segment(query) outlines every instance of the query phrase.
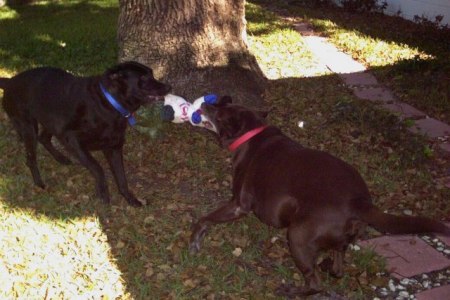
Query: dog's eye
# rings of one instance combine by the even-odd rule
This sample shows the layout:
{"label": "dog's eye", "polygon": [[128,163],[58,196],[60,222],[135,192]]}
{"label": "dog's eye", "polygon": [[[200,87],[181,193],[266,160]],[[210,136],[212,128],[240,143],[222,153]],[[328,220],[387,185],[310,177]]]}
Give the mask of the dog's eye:
{"label": "dog's eye", "polygon": [[139,81],[143,83],[144,84],[148,82],[151,82],[155,79],[150,75],[152,74],[148,74],[141,76],[139,79]]}

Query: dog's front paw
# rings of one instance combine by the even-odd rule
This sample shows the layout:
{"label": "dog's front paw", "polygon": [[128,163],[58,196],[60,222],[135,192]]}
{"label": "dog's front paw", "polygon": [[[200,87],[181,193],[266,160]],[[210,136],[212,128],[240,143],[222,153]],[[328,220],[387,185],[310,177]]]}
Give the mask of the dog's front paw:
{"label": "dog's front paw", "polygon": [[192,233],[191,235],[189,248],[190,254],[194,254],[198,252],[199,252],[200,248],[201,241],[202,241],[205,235],[208,227],[200,222],[199,222],[192,225]]}
{"label": "dog's front paw", "polygon": [[193,242],[191,242],[189,246],[189,253],[192,255],[194,255],[200,251],[200,243],[197,241]]}
{"label": "dog's front paw", "polygon": [[35,186],[40,187],[38,188],[45,189],[46,187],[46,185],[44,184],[38,171],[34,172],[32,172],[33,178],[33,179]]}
{"label": "dog's front paw", "polygon": [[110,204],[111,202],[111,200],[107,189],[105,188],[99,188],[97,185],[96,189],[96,193],[98,198],[105,204]]}
{"label": "dog's front paw", "polygon": [[46,187],[46,185],[41,181],[43,180],[40,180],[36,182],[35,181],[35,185],[40,188],[43,189],[47,188]]}
{"label": "dog's front paw", "polygon": [[128,198],[127,200],[130,205],[134,207],[141,207],[146,204],[146,203],[135,198]]}

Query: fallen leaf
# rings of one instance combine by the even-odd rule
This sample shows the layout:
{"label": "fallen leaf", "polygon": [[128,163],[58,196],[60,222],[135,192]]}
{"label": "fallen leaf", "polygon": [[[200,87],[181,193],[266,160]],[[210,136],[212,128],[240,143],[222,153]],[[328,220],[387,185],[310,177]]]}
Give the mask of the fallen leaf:
{"label": "fallen leaf", "polygon": [[186,279],[188,280],[183,281],[183,285],[186,287],[193,288],[197,286],[197,284],[194,280],[190,279]]}
{"label": "fallen leaf", "polygon": [[233,252],[232,252],[234,256],[239,257],[242,253],[242,249],[238,247],[236,248],[235,248]]}
{"label": "fallen leaf", "polygon": [[147,277],[151,277],[154,273],[154,272],[153,268],[149,267],[150,268],[147,268],[145,275]]}
{"label": "fallen leaf", "polygon": [[144,223],[149,224],[149,223],[153,223],[153,222],[155,219],[153,215],[150,215],[148,216],[144,219]]}

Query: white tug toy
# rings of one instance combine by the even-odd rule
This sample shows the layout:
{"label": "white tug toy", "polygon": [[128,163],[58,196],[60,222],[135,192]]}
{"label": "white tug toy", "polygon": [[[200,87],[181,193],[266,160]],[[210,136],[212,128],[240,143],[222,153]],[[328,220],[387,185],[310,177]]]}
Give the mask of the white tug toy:
{"label": "white tug toy", "polygon": [[171,94],[165,96],[164,106],[162,110],[162,119],[165,121],[170,121],[174,123],[179,123],[190,122],[194,126],[203,127],[212,131],[217,132],[215,127],[206,116],[202,113],[201,106],[203,103],[212,104],[216,103],[217,99],[217,96],[213,94],[203,96],[197,99],[193,103],[187,102],[184,98]]}

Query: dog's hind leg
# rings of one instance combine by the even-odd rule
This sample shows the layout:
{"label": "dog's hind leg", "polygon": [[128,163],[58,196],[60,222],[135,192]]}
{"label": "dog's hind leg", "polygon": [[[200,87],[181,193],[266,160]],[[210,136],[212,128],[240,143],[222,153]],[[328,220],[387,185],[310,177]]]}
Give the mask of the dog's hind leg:
{"label": "dog's hind leg", "polygon": [[311,224],[315,221],[307,222],[293,223],[288,227],[287,235],[291,254],[296,265],[303,275],[305,280],[305,287],[295,287],[284,285],[281,286],[276,290],[279,295],[291,297],[292,296],[306,296],[321,292],[321,283],[316,264],[316,260],[320,251],[319,246],[315,241],[317,232],[317,228],[316,224]]}
{"label": "dog's hind leg", "polygon": [[37,121],[31,118],[26,120],[16,120],[16,126],[20,127],[20,134],[22,138],[25,145],[26,153],[26,163],[30,170],[35,184],[41,188],[45,188],[45,185],[42,180],[37,164],[36,156],[37,150],[37,138],[38,128]]}
{"label": "dog's hind leg", "polygon": [[240,218],[248,214],[248,211],[243,210],[236,202],[234,199],[233,199],[224,205],[204,216],[200,218],[198,222],[193,226],[193,228],[190,240],[190,252],[193,253],[200,251],[200,244],[205,235],[207,230],[210,225],[229,222]]}
{"label": "dog's hind leg", "polygon": [[39,172],[36,159],[38,124],[36,120],[22,110],[18,109],[13,98],[8,97],[8,95],[5,90],[5,95],[3,99],[3,106],[12,123],[18,134],[20,139],[24,142],[26,153],[26,163],[30,170],[35,184],[36,185],[42,188],[45,188],[45,184],[43,182]]}
{"label": "dog's hind leg", "polygon": [[39,137],[39,141],[48,151],[55,159],[57,161],[62,164],[67,165],[71,164],[71,163],[70,159],[65,156],[55,148],[51,142],[52,134],[49,132],[44,128],[40,134]]}
{"label": "dog's hind leg", "polygon": [[345,251],[339,251],[333,250],[332,253],[333,259],[333,263],[332,268],[330,274],[334,276],[334,277],[341,278],[343,275],[343,265],[345,253]]}
{"label": "dog's hind leg", "polygon": [[130,191],[128,187],[127,181],[124,169],[122,146],[121,148],[102,150],[109,164],[115,179],[119,192],[123,195],[130,205],[137,207],[143,204],[138,200],[136,198]]}
{"label": "dog's hind leg", "polygon": [[100,165],[88,151],[82,148],[77,139],[77,137],[72,134],[68,134],[58,138],[61,143],[65,146],[67,150],[73,154],[79,161],[83,166],[87,168],[94,177],[96,181],[96,192],[98,197],[105,203],[110,203],[110,198],[105,176],[103,169]]}

